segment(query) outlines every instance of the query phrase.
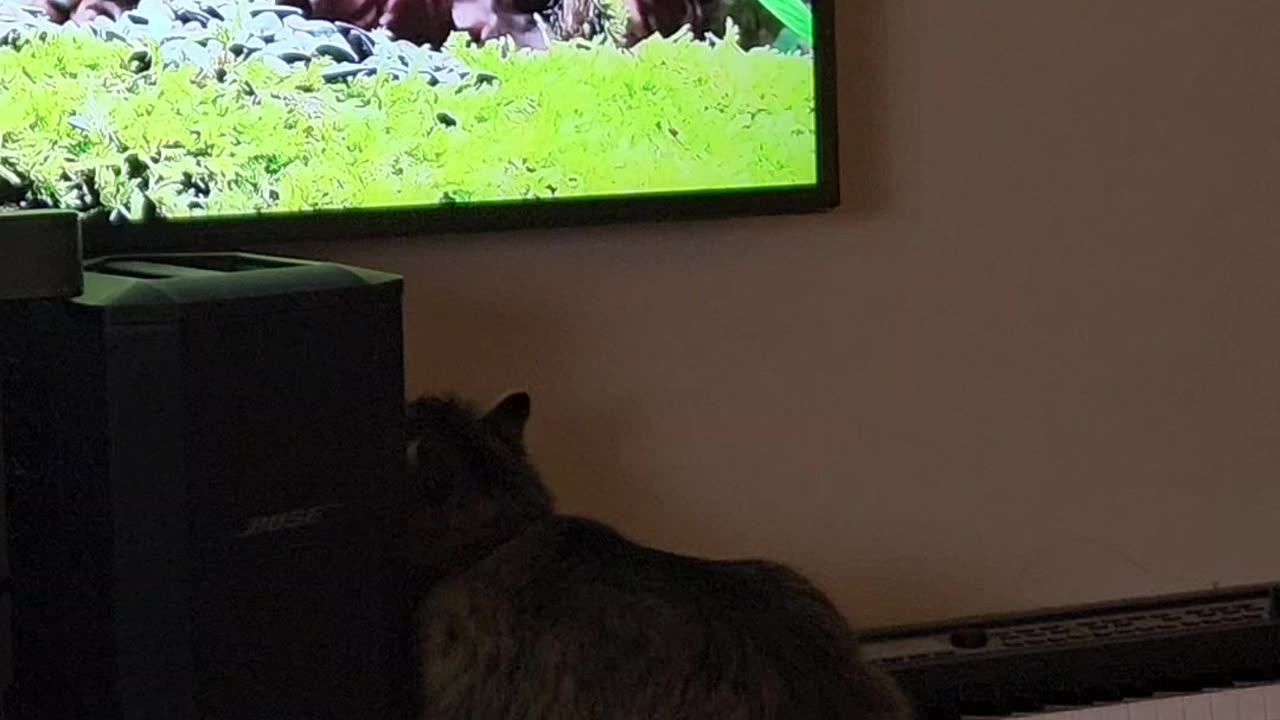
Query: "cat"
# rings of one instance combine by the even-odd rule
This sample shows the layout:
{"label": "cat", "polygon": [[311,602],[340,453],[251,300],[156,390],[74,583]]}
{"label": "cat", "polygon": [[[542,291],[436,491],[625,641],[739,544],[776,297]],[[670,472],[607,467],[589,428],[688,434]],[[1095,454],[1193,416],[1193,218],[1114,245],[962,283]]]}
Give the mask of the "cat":
{"label": "cat", "polygon": [[[602,34],[612,12],[599,0],[277,0],[278,4],[299,8],[308,18],[347,22],[365,30],[386,29],[399,39],[440,49],[454,31],[466,32],[477,43],[506,37],[518,48],[547,49],[548,33],[553,39],[592,38]],[[633,45],[654,34],[669,36],[688,24],[699,38],[706,30],[707,6],[716,0],[624,0],[628,29],[624,44]],[[88,25],[100,16],[114,21],[138,7],[140,0],[20,0],[24,3],[41,8],[53,23]],[[543,25],[551,32],[544,34]]]}
{"label": "cat", "polygon": [[627,44],[634,45],[652,35],[670,36],[687,26],[695,37],[701,38],[709,28],[709,21],[719,0],[624,0],[628,15],[627,36]]}
{"label": "cat", "polygon": [[409,468],[421,500],[410,513],[406,550],[425,590],[415,613],[421,682],[420,720],[907,720],[907,704],[894,683],[861,659],[854,632],[828,598],[804,577],[781,565],[762,561],[714,561],[678,555],[632,542],[600,522],[556,513],[553,498],[530,461],[523,437],[532,402],[527,392],[509,394],[484,413],[452,396],[424,397],[408,404]]}

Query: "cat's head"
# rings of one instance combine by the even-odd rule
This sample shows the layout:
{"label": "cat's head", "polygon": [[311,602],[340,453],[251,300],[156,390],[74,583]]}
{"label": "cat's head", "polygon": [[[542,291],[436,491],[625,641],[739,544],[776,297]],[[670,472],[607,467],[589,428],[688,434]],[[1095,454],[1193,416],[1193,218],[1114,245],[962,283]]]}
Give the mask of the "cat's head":
{"label": "cat's head", "polygon": [[446,396],[424,397],[409,404],[407,414],[407,466],[418,497],[410,514],[408,543],[409,559],[421,569],[435,575],[449,575],[467,569],[536,520],[546,517],[553,509],[553,500],[528,459],[523,436],[532,405],[526,392],[508,394],[484,413],[462,400]]}
{"label": "cat's head", "polygon": [[451,10],[454,26],[470,34],[473,40],[478,43],[509,36],[518,48],[547,49],[547,42],[536,20],[536,14],[548,11],[552,4],[549,0],[453,0]]}

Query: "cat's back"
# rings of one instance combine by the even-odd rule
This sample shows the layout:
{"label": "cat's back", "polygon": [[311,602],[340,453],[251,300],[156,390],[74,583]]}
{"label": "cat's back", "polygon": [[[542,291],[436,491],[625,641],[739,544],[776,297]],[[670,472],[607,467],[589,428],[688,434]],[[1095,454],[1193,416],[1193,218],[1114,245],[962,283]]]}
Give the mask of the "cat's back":
{"label": "cat's back", "polygon": [[[427,618],[429,636],[436,637],[436,691],[470,687],[452,706],[480,703],[491,718],[670,718],[786,719],[795,717],[888,720],[895,715],[894,698],[860,663],[852,630],[823,594],[800,575],[775,563],[756,561],[714,561],[681,556],[635,544],[601,523],[574,517],[552,517],[531,528],[478,566],[432,593],[436,616]],[[484,688],[468,679],[477,669],[514,681],[518,690],[496,683]],[[509,714],[516,706],[548,710]],[[442,640],[453,640],[451,653]]]}
{"label": "cat's back", "polygon": [[580,590],[568,596],[567,603],[586,613],[603,610],[614,602],[638,611],[647,608],[685,618],[700,626],[729,626],[760,639],[770,633],[814,626],[834,643],[853,643],[853,634],[837,610],[818,589],[804,577],[786,566],[764,560],[713,560],[681,555],[637,544],[603,524],[583,518],[560,517],[546,527],[539,543],[555,550],[547,554],[543,578],[551,591]]}

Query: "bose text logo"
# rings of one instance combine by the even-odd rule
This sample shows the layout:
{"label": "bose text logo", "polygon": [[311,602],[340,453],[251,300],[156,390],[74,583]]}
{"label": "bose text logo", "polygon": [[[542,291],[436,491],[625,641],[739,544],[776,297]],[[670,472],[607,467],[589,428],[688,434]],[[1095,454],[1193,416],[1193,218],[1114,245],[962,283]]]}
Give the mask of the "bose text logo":
{"label": "bose text logo", "polygon": [[269,515],[259,516],[250,518],[244,530],[237,534],[236,538],[243,538],[315,525],[323,521],[325,511],[340,506],[331,504],[317,506]]}

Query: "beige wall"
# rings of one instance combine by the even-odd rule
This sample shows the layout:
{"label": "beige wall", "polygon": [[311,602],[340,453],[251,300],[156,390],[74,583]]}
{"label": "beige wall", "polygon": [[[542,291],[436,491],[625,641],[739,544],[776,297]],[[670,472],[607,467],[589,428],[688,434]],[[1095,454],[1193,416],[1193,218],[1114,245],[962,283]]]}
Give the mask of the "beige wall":
{"label": "beige wall", "polygon": [[842,137],[848,205],[827,216],[504,235],[439,242],[423,239],[288,249],[401,272],[407,278],[408,381],[412,392],[451,388],[485,400],[512,386],[529,387],[536,396],[532,446],[566,509],[606,519],[638,538],[669,548],[715,556],[766,555],[792,563],[816,578],[860,623],[873,624],[1279,578],[1280,442],[1280,2],[1236,0],[840,0]]}

